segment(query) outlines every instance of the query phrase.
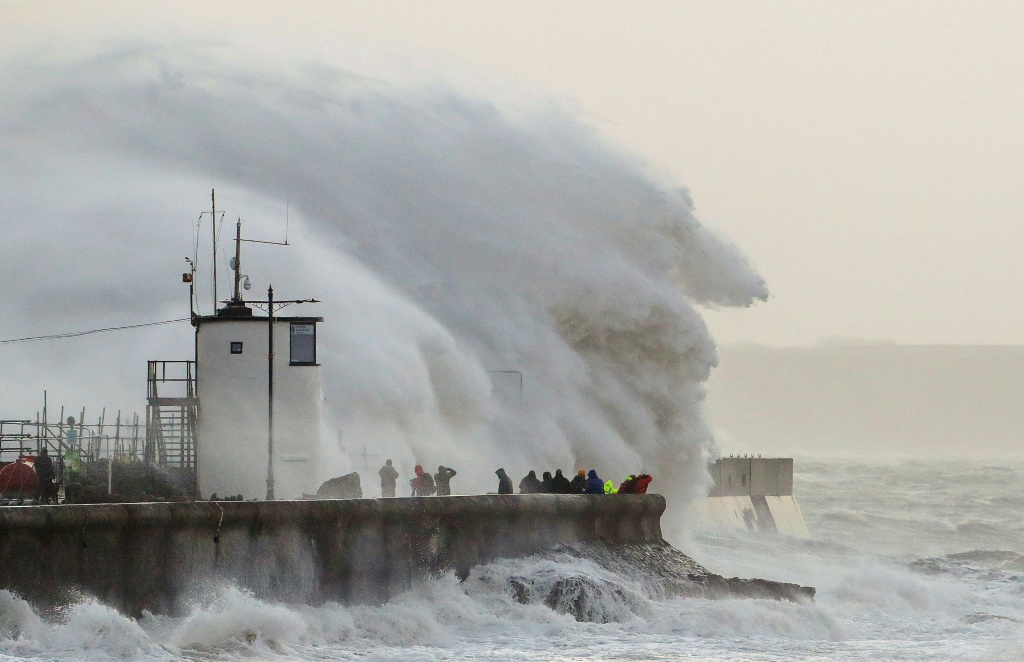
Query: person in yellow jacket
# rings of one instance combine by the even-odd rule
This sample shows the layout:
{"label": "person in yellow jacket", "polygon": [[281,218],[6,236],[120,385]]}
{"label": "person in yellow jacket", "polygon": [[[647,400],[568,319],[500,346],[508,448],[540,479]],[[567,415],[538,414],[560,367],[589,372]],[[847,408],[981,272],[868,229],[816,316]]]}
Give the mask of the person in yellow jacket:
{"label": "person in yellow jacket", "polygon": [[605,494],[614,494],[618,493],[618,489],[614,485],[614,484],[611,480],[607,480],[604,485]]}

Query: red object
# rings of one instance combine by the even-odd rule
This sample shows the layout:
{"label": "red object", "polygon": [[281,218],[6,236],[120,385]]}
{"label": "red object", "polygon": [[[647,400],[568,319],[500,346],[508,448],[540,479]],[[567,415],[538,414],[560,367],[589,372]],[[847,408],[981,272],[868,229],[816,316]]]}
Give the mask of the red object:
{"label": "red object", "polygon": [[0,471],[0,494],[25,494],[34,493],[38,487],[38,482],[35,470],[32,465],[24,462],[22,458],[3,467]]}
{"label": "red object", "polygon": [[646,474],[642,474],[636,477],[636,493],[641,494],[646,494],[648,486],[653,480],[652,476]]}

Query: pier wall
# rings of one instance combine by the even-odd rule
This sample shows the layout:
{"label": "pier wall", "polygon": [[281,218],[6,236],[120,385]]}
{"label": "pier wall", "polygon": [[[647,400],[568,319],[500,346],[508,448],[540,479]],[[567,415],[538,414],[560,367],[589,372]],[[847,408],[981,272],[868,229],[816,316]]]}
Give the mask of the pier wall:
{"label": "pier wall", "polygon": [[315,604],[327,601],[350,603],[381,603],[432,573],[453,571],[462,578],[475,565],[499,558],[540,552],[562,543],[589,541],[628,544],[662,542],[660,520],[666,501],[659,495],[488,495],[424,498],[256,502],[206,502],[0,507],[0,585],[41,606],[55,606],[86,593],[126,613],[183,613],[191,600],[200,599],[220,582],[229,582],[264,598]]}

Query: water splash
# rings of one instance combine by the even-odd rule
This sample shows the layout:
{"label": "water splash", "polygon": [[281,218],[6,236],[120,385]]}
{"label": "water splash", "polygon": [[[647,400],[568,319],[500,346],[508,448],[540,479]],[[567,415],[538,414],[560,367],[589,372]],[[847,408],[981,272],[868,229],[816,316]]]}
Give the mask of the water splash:
{"label": "water splash", "polygon": [[[514,93],[491,99],[423,75],[397,75],[388,80],[319,65],[269,63],[230,47],[160,42],[132,42],[41,65],[30,59],[3,63],[0,133],[4,136],[1,195],[20,222],[2,255],[10,264],[24,265],[33,288],[9,304],[21,314],[63,315],[44,292],[59,285],[16,246],[34,238],[38,252],[76,241],[76,257],[94,251],[105,258],[76,276],[77,300],[113,310],[171,308],[182,296],[157,283],[153,270],[175,263],[159,253],[183,241],[161,203],[194,217],[211,182],[231,201],[250,200],[256,213],[280,206],[285,193],[297,224],[295,250],[286,257],[264,254],[249,263],[264,278],[320,297],[327,408],[355,449],[365,445],[397,460],[406,475],[413,464],[457,464],[456,491],[492,491],[493,469],[503,465],[515,476],[530,468],[594,468],[616,482],[641,469],[655,472],[655,489],[679,500],[705,489],[704,461],[711,437],[701,415],[702,384],[716,360],[714,345],[694,305],[744,306],[767,295],[764,284],[737,249],[697,222],[688,194],[611,145],[567,110]],[[119,250],[145,257],[152,269],[127,279],[109,260]],[[522,391],[509,384],[503,371],[522,373]],[[59,238],[39,247],[40,226]],[[36,193],[59,180],[63,184],[43,200]],[[274,229],[257,221],[254,233]]]}

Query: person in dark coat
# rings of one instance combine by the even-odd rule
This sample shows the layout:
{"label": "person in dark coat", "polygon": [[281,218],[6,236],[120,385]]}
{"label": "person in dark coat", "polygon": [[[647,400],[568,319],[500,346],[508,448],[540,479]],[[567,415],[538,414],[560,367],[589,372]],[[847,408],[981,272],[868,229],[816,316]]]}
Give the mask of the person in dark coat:
{"label": "person in dark coat", "polygon": [[570,483],[570,493],[575,494],[585,494],[586,489],[587,478],[586,480],[585,470],[579,469],[577,474]]}
{"label": "person in dark coat", "polygon": [[604,482],[598,476],[596,470],[592,469],[588,472],[588,478],[585,491],[586,494],[605,494]]}
{"label": "person in dark coat", "polygon": [[635,475],[629,475],[626,480],[621,483],[618,489],[618,494],[635,494],[636,492],[637,480]]}
{"label": "person in dark coat", "polygon": [[541,482],[536,476],[535,470],[530,470],[528,474],[521,481],[519,485],[520,493],[523,494],[527,494],[536,493],[540,491]]}
{"label": "person in dark coat", "polygon": [[561,469],[557,469],[555,475],[552,479],[552,492],[556,494],[567,494],[571,493],[571,486],[570,481],[566,478],[564,476]]}
{"label": "person in dark coat", "polygon": [[424,471],[421,465],[416,465],[415,470],[416,477],[413,483],[413,490],[414,496],[431,496],[436,490],[432,476]]}
{"label": "person in dark coat", "polygon": [[54,481],[55,473],[52,461],[49,456],[47,448],[43,447],[33,463],[38,483],[38,488],[36,500],[36,504],[42,504],[49,503],[52,496],[55,505],[57,501]]}
{"label": "person in dark coat", "polygon": [[503,468],[499,468],[495,473],[499,478],[498,494],[513,494],[513,485],[511,480],[507,475]]}
{"label": "person in dark coat", "polygon": [[388,459],[383,467],[379,470],[379,474],[381,481],[381,489],[382,497],[395,497],[396,487],[396,482],[399,474],[393,466],[392,460]]}
{"label": "person in dark coat", "polygon": [[551,472],[544,472],[542,480],[538,491],[541,493],[553,493],[552,482],[552,477]]}
{"label": "person in dark coat", "polygon": [[450,483],[450,479],[455,476],[457,472],[453,469],[442,465],[438,467],[438,473],[434,476],[436,484],[436,494],[439,496],[446,496],[451,494]]}

